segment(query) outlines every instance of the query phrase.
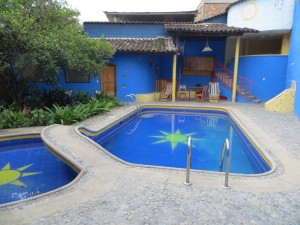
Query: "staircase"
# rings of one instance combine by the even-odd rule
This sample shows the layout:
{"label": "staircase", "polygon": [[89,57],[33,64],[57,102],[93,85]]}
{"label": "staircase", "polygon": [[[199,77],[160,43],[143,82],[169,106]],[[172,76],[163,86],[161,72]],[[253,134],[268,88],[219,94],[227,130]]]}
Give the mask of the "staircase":
{"label": "staircase", "polygon": [[[254,96],[252,95],[252,91],[253,81],[250,80],[238,75],[237,86],[237,95],[253,103],[260,103],[261,101]],[[218,64],[215,69],[215,78],[226,88],[232,91],[233,77],[233,72],[221,64]]]}

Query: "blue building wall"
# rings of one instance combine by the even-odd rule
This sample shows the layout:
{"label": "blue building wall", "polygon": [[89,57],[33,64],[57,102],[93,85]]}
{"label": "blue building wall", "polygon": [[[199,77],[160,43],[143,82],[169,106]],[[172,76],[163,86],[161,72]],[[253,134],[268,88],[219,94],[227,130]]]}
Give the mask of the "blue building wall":
{"label": "blue building wall", "polygon": [[218,62],[223,63],[225,58],[225,56],[226,38],[220,38],[212,37],[208,38],[208,42],[209,46],[213,51],[209,52],[202,52],[202,51],[206,44],[207,39],[206,38],[202,38],[198,37],[200,38],[181,38],[180,41],[180,52],[182,56],[192,56],[211,57],[215,57]]}
{"label": "blue building wall", "polygon": [[66,82],[66,75],[65,77],[66,72],[65,68],[61,68],[61,69],[58,75],[58,82],[56,83],[50,84],[42,82],[30,82],[29,85],[30,87],[34,86],[40,90],[48,90],[60,88],[64,89],[66,91],[73,91],[71,92],[79,91],[88,92],[93,96],[95,95],[95,91],[99,91],[100,87],[99,78],[99,74],[94,77],[90,76],[90,82],[84,83],[72,83]]}
{"label": "blue building wall", "polygon": [[[158,79],[172,79],[172,73],[173,59],[173,55],[169,55],[165,54],[167,55],[161,55],[159,59],[160,59],[159,64],[159,68]],[[177,72],[178,74],[178,71]]]}
{"label": "blue building wall", "polygon": [[[232,101],[232,90],[227,87],[223,86],[220,82],[220,96],[222,96],[223,98],[223,96],[227,98],[227,101]],[[236,102],[247,103],[251,102],[250,101],[238,95],[236,97]]]}
{"label": "blue building wall", "polygon": [[122,101],[126,95],[131,94],[139,94],[144,93],[155,92],[156,88],[156,79],[158,75],[156,72],[156,66],[159,65],[159,60],[160,56],[151,54],[137,54],[117,53],[111,61],[111,64],[116,64],[117,92],[117,98]]}
{"label": "blue building wall", "polygon": [[300,119],[300,35],[299,37],[300,31],[300,2],[296,0],[295,3],[294,14],[292,32],[291,37],[291,41],[289,53],[289,57],[287,67],[287,71],[286,88],[288,88],[291,86],[291,82],[294,81],[296,82],[296,92],[294,110],[295,115]]}
{"label": "blue building wall", "polygon": [[189,87],[193,87],[199,83],[203,86],[207,86],[211,80],[212,76],[201,76],[183,75],[181,74],[182,64],[182,58],[185,56],[214,57],[217,63],[222,63],[224,62],[226,42],[226,38],[212,38],[214,37],[208,39],[208,43],[210,47],[214,51],[210,52],[202,52],[202,49],[205,47],[207,38],[197,38],[181,38],[179,43],[180,49],[180,54],[177,61],[178,61],[177,68],[178,68],[177,75],[180,84],[185,84]]}
{"label": "blue building wall", "polygon": [[[252,92],[253,95],[264,102],[269,100],[277,95],[285,89],[286,72],[286,68],[288,56],[284,55],[259,55],[255,56],[240,56],[239,61],[238,75],[246,78],[254,82]],[[229,69],[233,70],[233,61],[229,64]]]}
{"label": "blue building wall", "polygon": [[[111,63],[117,65],[117,96],[121,101],[127,94],[134,93],[134,94],[151,92],[155,91],[156,87],[155,79],[172,79],[173,54],[159,55],[155,56],[143,55],[142,60],[135,64],[131,64],[131,61],[134,61],[141,56],[137,54],[131,54],[117,53],[111,61]],[[206,46],[206,38],[196,37],[198,38],[181,38],[179,43],[180,49],[180,53],[177,58],[177,72],[176,70],[178,84],[186,84],[187,88],[192,87],[199,83],[203,86],[207,86],[211,80],[211,76],[193,76],[181,75],[182,63],[182,56],[189,56],[214,57],[217,62],[224,62],[226,41],[225,38],[208,38],[209,46],[215,51],[202,53],[202,49]],[[86,23],[84,29],[87,34],[92,37],[99,37],[103,35],[108,38],[112,37],[115,38],[155,38],[159,36],[170,36],[165,30],[163,24],[129,24],[107,23]],[[151,57],[153,66],[149,71],[149,64],[141,65],[143,60],[148,61]],[[160,68],[158,73],[154,72],[157,65]],[[219,20],[224,22],[224,17],[220,17]],[[145,74],[145,76],[137,76],[137,74]],[[139,85],[133,85],[139,81]],[[127,75],[125,79],[123,77],[123,75]],[[133,83],[131,82],[131,78],[133,78]],[[129,76],[126,74],[132,74]]]}
{"label": "blue building wall", "polygon": [[[117,94],[116,96],[119,100],[124,101],[126,95],[131,94],[136,94],[147,93],[156,91],[156,80],[158,77],[158,73],[156,73],[156,66],[159,66],[160,60],[160,55],[146,54],[138,54],[116,53],[112,59],[111,58],[110,64],[116,64],[116,84]],[[90,78],[90,83],[67,83],[65,79],[65,71],[63,68],[59,74],[58,84],[52,86],[45,83],[32,83],[33,85],[37,85],[38,88],[42,90],[54,89],[60,87],[67,91],[75,92],[77,90],[88,92],[92,95],[94,95],[96,91],[100,90],[101,83],[100,74]]]}
{"label": "blue building wall", "polygon": [[108,23],[85,23],[84,26],[84,32],[89,36],[93,38],[100,38],[103,34],[105,38],[155,38],[159,36],[168,36],[168,35],[165,30],[163,24],[140,24]]}
{"label": "blue building wall", "polygon": [[227,24],[227,14],[225,14],[209,19],[208,19],[203,22],[208,23],[220,23]]}
{"label": "blue building wall", "polygon": [[100,88],[99,77],[101,75],[95,75],[94,77],[90,76],[90,82],[88,83],[67,83],[65,77],[65,70],[63,70],[60,72],[59,79],[59,83],[61,87],[67,91],[73,91],[79,90],[84,92],[88,92],[92,95],[96,94],[95,93],[96,90],[97,92]]}

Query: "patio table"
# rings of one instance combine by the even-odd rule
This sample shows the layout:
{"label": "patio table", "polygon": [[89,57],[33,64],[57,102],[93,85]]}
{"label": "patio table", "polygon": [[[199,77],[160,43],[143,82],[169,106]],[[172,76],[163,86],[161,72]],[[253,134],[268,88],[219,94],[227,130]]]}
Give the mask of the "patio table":
{"label": "patio table", "polygon": [[190,91],[201,92],[202,92],[203,88],[204,87],[190,87],[189,90],[189,102],[190,100]]}

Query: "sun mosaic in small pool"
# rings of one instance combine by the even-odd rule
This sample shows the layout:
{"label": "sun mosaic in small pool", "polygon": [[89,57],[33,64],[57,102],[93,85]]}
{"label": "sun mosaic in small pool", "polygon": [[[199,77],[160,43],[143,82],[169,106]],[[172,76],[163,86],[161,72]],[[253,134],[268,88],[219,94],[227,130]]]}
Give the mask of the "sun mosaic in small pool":
{"label": "sun mosaic in small pool", "polygon": [[21,172],[23,171],[33,165],[33,164],[28,165],[15,169],[11,169],[10,167],[10,163],[7,163],[0,171],[0,185],[10,184],[23,187],[27,185],[18,179],[21,177],[31,176],[34,175],[42,173],[40,172]]}
{"label": "sun mosaic in small pool", "polygon": [[[148,136],[151,137],[160,139],[162,139],[158,141],[151,144],[156,144],[170,142],[171,144],[172,150],[174,150],[179,143],[187,145],[188,143],[188,137],[196,133],[181,134],[180,130],[179,129],[174,133],[170,133],[163,131],[159,131],[163,134],[165,135],[161,136]],[[202,139],[194,138],[192,139],[195,140],[200,140]]]}

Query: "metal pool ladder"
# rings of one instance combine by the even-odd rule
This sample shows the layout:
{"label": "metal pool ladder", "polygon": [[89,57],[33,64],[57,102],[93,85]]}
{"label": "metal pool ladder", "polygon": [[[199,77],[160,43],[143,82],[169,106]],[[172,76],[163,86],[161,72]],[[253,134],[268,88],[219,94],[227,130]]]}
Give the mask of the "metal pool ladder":
{"label": "metal pool ladder", "polygon": [[188,143],[187,158],[187,166],[186,177],[186,181],[183,183],[188,186],[189,186],[193,183],[190,182],[190,177],[191,161],[192,145],[192,139],[190,135],[188,138]]}
{"label": "metal pool ladder", "polygon": [[125,96],[124,109],[127,105],[127,107],[129,106],[129,102],[128,99],[132,99],[132,102],[134,102],[137,108],[137,111],[138,115],[140,114],[141,110],[141,106],[135,94],[130,94]]}
{"label": "metal pool ladder", "polygon": [[219,172],[222,172],[223,163],[225,154],[226,152],[226,165],[225,178],[225,182],[223,188],[226,189],[230,189],[230,186],[228,184],[229,173],[230,161],[230,155],[229,140],[226,138],[224,142],[223,148],[222,150],[221,159],[219,167]]}

